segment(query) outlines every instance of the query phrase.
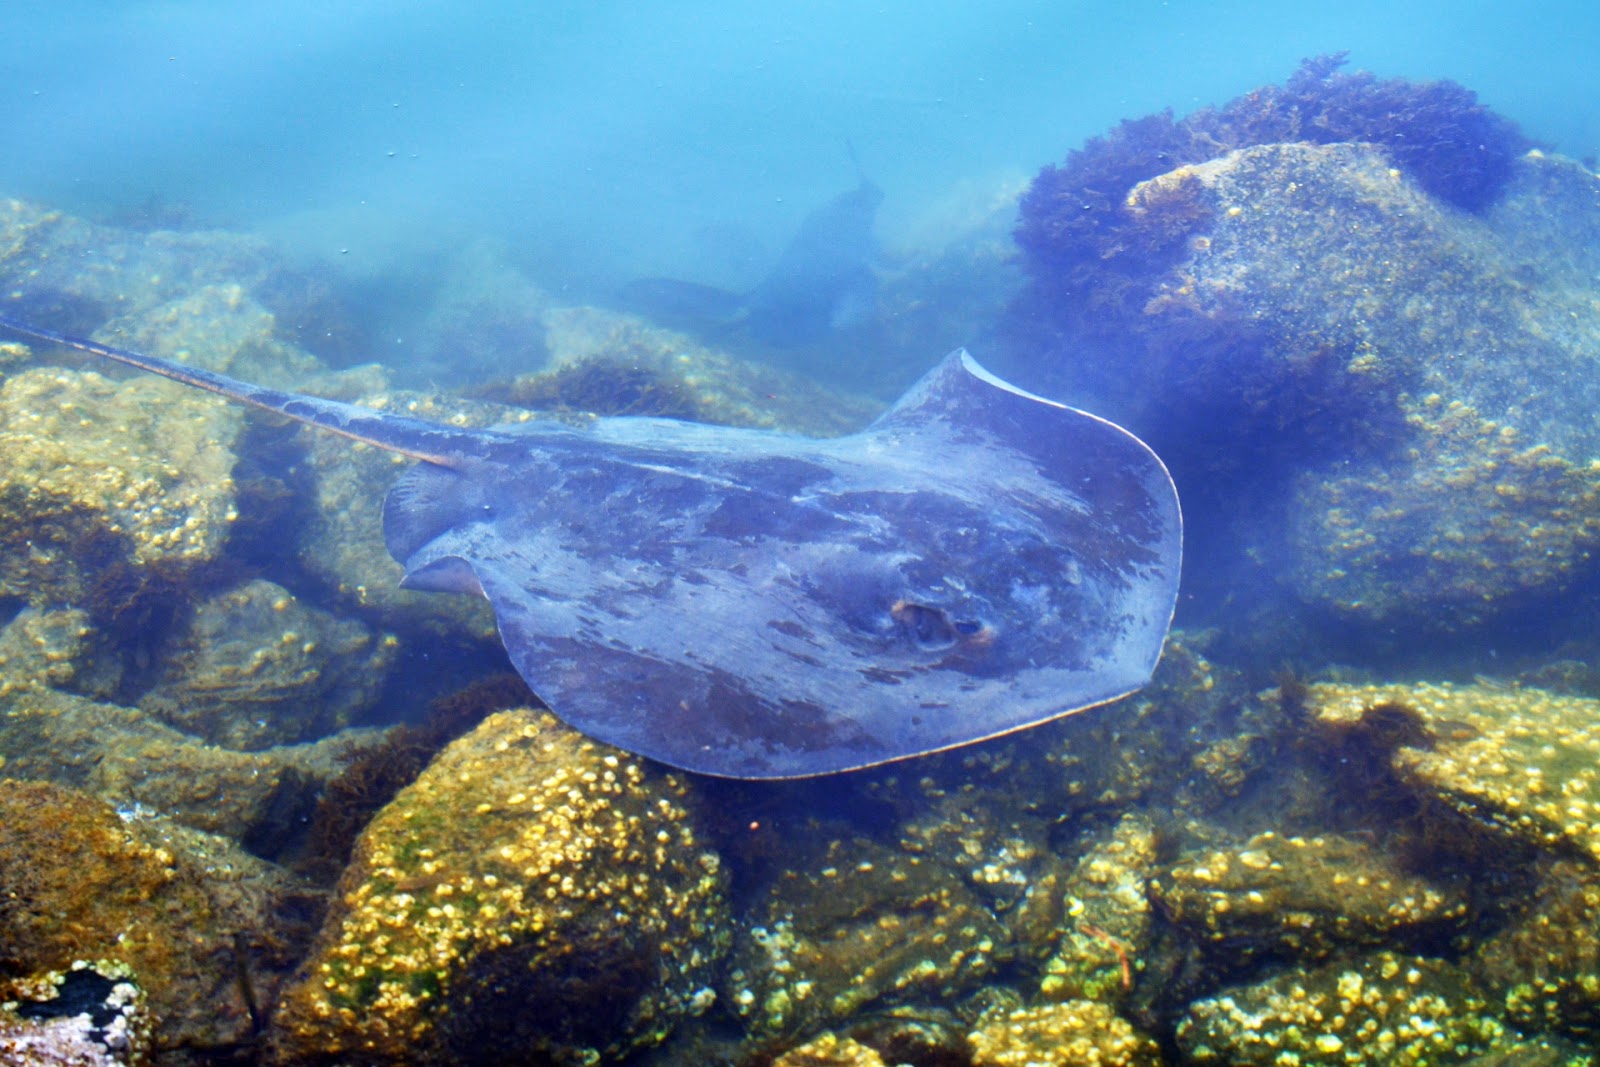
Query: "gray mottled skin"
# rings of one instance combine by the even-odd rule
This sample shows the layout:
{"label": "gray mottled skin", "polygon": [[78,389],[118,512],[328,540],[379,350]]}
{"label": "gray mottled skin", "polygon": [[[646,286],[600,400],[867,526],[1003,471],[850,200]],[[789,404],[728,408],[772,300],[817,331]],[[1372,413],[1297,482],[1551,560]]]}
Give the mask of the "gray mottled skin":
{"label": "gray mottled skin", "polygon": [[830,440],[645,418],[605,418],[586,430],[541,423],[514,431],[457,430],[331,401],[282,393],[0,318],[0,326],[90,351],[420,459],[389,495],[383,520],[387,544],[415,589],[482,592],[491,602],[516,669],[560,716],[594,737],[679,767],[728,777],[775,778],[824,774],[934,751],[1023,728],[1127,694],[1148,681],[1176,601],[1182,524],[1172,483],[1160,461],[1136,438],[1108,422],[1020,391],[986,373],[964,351],[952,354],[864,432]]}

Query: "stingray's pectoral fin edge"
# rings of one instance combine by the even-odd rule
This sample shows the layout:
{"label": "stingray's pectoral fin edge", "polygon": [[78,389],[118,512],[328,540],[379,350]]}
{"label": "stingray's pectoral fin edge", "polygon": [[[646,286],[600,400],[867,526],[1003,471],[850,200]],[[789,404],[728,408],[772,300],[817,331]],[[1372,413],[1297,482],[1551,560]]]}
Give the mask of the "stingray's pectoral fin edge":
{"label": "stingray's pectoral fin edge", "polygon": [[487,596],[474,570],[468,561],[458,556],[444,556],[407,571],[400,583],[401,588],[420,592],[463,593]]}

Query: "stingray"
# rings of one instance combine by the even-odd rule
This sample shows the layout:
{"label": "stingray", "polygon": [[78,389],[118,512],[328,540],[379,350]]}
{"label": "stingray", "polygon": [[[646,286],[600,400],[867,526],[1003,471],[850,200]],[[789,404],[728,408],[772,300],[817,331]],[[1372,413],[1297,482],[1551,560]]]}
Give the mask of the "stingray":
{"label": "stingray", "polygon": [[753,289],[742,293],[673,278],[646,278],[627,283],[618,294],[623,307],[661,324],[714,338],[737,335],[780,349],[816,343],[836,331],[859,327],[871,319],[877,299],[877,278],[871,264],[877,249],[872,230],[883,191],[863,175],[856,188],[842,193],[808,215],[771,270]]}
{"label": "stingray", "polygon": [[462,429],[245,383],[218,374],[0,318],[0,327],[111,359],[418,460],[389,493],[383,510],[383,535],[411,590],[479,593],[491,602],[510,661],[560,718],[592,737],[688,771],[751,779],[813,776],[879,764],[1006,734],[1127,695],[1149,681],[1170,623],[1180,575],[1181,519],[1174,486],[1158,457],[1137,438],[1110,422],[1020,390],[987,372],[963,350],[952,353],[864,431],[831,439],[640,417],[603,418],[584,428],[541,422],[511,429]]}

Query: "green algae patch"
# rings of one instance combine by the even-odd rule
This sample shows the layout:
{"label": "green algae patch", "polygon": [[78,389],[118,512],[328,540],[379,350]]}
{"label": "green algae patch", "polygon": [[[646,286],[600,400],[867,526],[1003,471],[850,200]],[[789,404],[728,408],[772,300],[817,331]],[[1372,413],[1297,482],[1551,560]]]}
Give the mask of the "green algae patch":
{"label": "green algae patch", "polygon": [[279,1063],[345,1057],[380,1063],[448,1063],[496,1049],[509,1058],[534,1056],[556,1063],[592,1062],[656,1043],[686,1016],[710,1006],[709,975],[727,943],[723,876],[718,858],[697,839],[682,779],[578,734],[545,713],[522,710],[498,713],[446,749],[363,832],[303,981],[284,996],[277,1014]]}
{"label": "green algae patch", "polygon": [[1434,795],[1464,815],[1542,849],[1573,849],[1600,860],[1600,701],[1551,693],[1538,688],[1419,683],[1380,685],[1319,684],[1308,687],[1306,708],[1316,719],[1329,724],[1352,724],[1375,707],[1400,706],[1422,717],[1428,736],[1423,744],[1399,746],[1390,759],[1403,781]]}
{"label": "green algae patch", "polygon": [[239,411],[178,384],[142,377],[118,384],[98,375],[42,367],[8,378],[0,386],[0,451],[7,459],[0,472],[0,591],[38,604],[67,603],[116,607],[159,578],[176,579],[219,557],[236,516],[232,448],[243,419]]}

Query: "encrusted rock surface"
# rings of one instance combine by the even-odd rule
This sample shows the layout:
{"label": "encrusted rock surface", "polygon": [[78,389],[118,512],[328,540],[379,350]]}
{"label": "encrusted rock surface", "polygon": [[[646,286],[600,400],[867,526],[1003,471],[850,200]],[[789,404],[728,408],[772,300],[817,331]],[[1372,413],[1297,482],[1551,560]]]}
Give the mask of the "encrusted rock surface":
{"label": "encrusted rock surface", "polygon": [[276,1060],[285,1064],[330,1059],[419,1065],[516,1056],[563,1064],[589,1063],[656,1043],[683,1019],[715,1002],[707,983],[727,941],[723,880],[717,855],[699,843],[680,778],[647,768],[633,757],[584,738],[544,713],[515,711],[496,714],[449,747],[367,827],[301,982],[279,1003]]}
{"label": "encrusted rock surface", "polygon": [[1234,847],[1202,850],[1182,856],[1153,881],[1153,896],[1168,917],[1196,941],[1235,966],[1263,953],[1313,961],[1353,944],[1376,945],[1447,930],[1467,918],[1468,901],[1458,888],[1443,887],[1398,869],[1392,860],[1359,840],[1331,835],[1305,837],[1265,831]]}
{"label": "encrusted rock surface", "polygon": [[7,458],[0,472],[0,591],[38,605],[77,604],[104,610],[120,609],[154,583],[177,581],[219,557],[237,513],[232,477],[235,458],[231,449],[242,422],[240,411],[179,384],[145,377],[115,383],[96,373],[39,368],[8,377],[0,385],[0,453]]}
{"label": "encrusted rock surface", "polygon": [[186,632],[169,652],[161,679],[140,699],[141,710],[189,734],[235,750],[250,750],[317,739],[336,733],[375,703],[394,655],[395,639],[377,635],[361,623],[306,605],[283,587],[259,579],[215,595],[199,605]]}
{"label": "encrusted rock surface", "polygon": [[1401,745],[1391,760],[1404,780],[1436,796],[1465,815],[1543,849],[1574,849],[1600,860],[1600,701],[1556,694],[1537,688],[1440,683],[1353,685],[1329,683],[1309,686],[1306,709],[1316,718],[1327,723],[1351,723],[1374,707],[1395,706],[1420,716],[1427,735],[1422,745]]}
{"label": "encrusted rock surface", "polygon": [[1084,1064],[1099,1067],[1157,1067],[1162,1062],[1156,1041],[1138,1031],[1102,1002],[1083,1000],[1069,1001],[996,1013],[993,1017],[986,1017],[970,1035],[973,1067],[1079,1067]]}

